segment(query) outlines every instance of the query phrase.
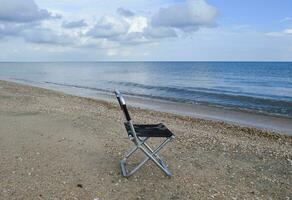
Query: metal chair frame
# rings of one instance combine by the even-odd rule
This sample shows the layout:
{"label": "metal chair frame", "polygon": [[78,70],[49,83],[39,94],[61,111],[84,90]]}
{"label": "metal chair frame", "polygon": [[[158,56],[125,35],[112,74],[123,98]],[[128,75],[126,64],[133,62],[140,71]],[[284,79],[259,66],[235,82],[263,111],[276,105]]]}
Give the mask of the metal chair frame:
{"label": "metal chair frame", "polygon": [[[124,114],[126,119],[126,123],[130,126],[131,134],[128,133],[129,140],[133,142],[135,146],[126,154],[120,162],[120,166],[122,174],[122,176],[127,177],[129,177],[139,170],[147,161],[152,160],[167,176],[171,177],[172,175],[165,163],[162,160],[160,156],[159,158],[158,152],[168,143],[173,139],[176,137],[173,134],[171,137],[167,137],[159,146],[154,149],[151,148],[149,144],[146,143],[150,137],[139,137],[136,132],[127,108],[125,101],[120,92],[116,90],[115,93],[121,108]],[[132,169],[133,170],[128,171],[126,167],[126,163],[127,159],[131,157],[137,150],[141,150],[146,156],[147,157]]]}

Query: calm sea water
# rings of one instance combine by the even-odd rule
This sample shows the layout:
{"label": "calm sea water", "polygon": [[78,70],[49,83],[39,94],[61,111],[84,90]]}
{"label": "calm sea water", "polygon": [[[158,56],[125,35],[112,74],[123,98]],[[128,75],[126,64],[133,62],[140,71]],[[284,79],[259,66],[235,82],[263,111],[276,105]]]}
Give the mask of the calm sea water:
{"label": "calm sea water", "polygon": [[177,62],[98,62],[78,63],[74,63],[0,63],[0,79],[12,80],[19,81],[35,85],[46,86],[65,91],[69,89],[78,95],[80,91],[93,93],[104,92],[110,92],[117,89],[129,95],[152,98],[162,99],[170,101],[181,102],[192,104],[203,104],[221,107],[229,109],[238,109],[292,117],[292,62]]}

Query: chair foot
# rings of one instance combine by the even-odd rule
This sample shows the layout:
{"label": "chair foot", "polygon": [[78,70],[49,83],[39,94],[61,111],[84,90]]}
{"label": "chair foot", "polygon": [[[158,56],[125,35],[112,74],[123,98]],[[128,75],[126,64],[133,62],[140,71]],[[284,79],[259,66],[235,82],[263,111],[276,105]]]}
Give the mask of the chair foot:
{"label": "chair foot", "polygon": [[121,159],[120,164],[121,173],[123,177],[127,177],[127,174],[125,166],[125,162],[126,161],[122,160]]}

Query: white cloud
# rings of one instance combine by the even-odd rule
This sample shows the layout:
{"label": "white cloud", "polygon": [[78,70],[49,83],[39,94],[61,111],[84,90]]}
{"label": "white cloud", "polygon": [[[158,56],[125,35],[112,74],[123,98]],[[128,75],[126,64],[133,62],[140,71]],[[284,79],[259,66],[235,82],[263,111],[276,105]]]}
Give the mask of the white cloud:
{"label": "white cloud", "polygon": [[143,32],[146,27],[148,26],[148,22],[146,17],[138,16],[136,16],[130,19],[126,19],[126,20],[129,24],[129,28],[128,31],[129,33],[134,32]]}
{"label": "white cloud", "polygon": [[164,27],[170,27],[180,29],[185,31],[189,31],[196,30],[200,27],[212,26],[215,24],[215,20],[218,14],[218,12],[216,8],[210,5],[204,0],[187,0],[187,1],[159,9],[158,13],[154,14],[151,21],[153,26]]}
{"label": "white cloud", "polygon": [[145,29],[144,34],[147,38],[162,38],[177,37],[177,34],[174,29],[169,28],[165,27],[158,27],[152,28],[154,27],[147,27],[149,28]]}
{"label": "white cloud", "polygon": [[125,20],[116,18],[117,17],[109,16],[105,16],[101,18],[95,25],[87,34],[89,36],[91,36],[97,38],[114,38],[127,33],[128,31],[129,25]]}
{"label": "white cloud", "polygon": [[54,15],[46,9],[40,9],[37,5],[34,0],[0,0],[0,36],[2,39],[15,37],[20,38],[27,42],[32,43],[42,44],[65,45],[72,43],[67,35],[60,33],[58,33],[53,29],[46,28],[42,22],[45,20],[58,18],[59,20],[60,15]]}
{"label": "white cloud", "polygon": [[65,28],[70,29],[75,28],[86,27],[88,24],[84,21],[86,20],[76,20],[78,21],[64,22],[63,21],[62,27]]}
{"label": "white cloud", "polygon": [[[55,18],[50,11],[38,7],[34,0],[12,0],[8,2],[6,0],[0,8],[0,31],[0,38],[9,37],[16,37],[21,38],[30,43],[70,46],[77,48],[82,47],[95,47],[110,48],[123,45],[136,45],[161,41],[164,38],[174,38],[178,37],[177,30],[182,30],[192,29],[192,31],[202,26],[208,26],[213,24],[217,10],[202,0],[189,0],[186,2],[172,5],[161,9],[151,18],[151,16],[145,16],[137,14],[130,10],[122,7],[117,8],[115,13],[105,15],[95,18],[91,15],[91,20],[84,16],[81,16],[83,19],[77,20],[72,15],[66,16],[66,12],[62,12],[66,21],[57,20],[44,20]],[[177,19],[171,24],[163,19]]]}
{"label": "white cloud", "polygon": [[43,27],[38,24],[12,24],[8,23],[6,24],[1,24],[0,27],[0,38],[9,38],[14,37],[21,38],[28,42],[33,43],[43,44],[60,45],[66,45],[73,44],[73,40],[74,41],[70,35],[62,33],[58,33],[52,29],[48,29]]}
{"label": "white cloud", "polygon": [[36,29],[31,29],[25,30],[21,32],[21,36],[27,41],[32,43],[45,44],[62,45],[66,45],[73,44],[73,40],[74,41],[69,35],[62,34],[58,34],[53,31],[49,29],[39,28],[34,28]]}
{"label": "white cloud", "polygon": [[[284,19],[287,29],[278,32],[266,33],[255,30],[260,27],[242,25],[232,26],[223,20],[222,26],[214,27],[217,21],[218,12],[216,8],[209,4],[207,0],[166,1],[160,0],[139,0],[139,5],[136,0],[102,1],[83,0],[79,1],[61,0],[57,1],[47,0],[0,0],[0,36],[1,60],[72,60],[105,60],[109,59],[118,60],[208,60],[274,60],[285,59],[291,60],[292,35],[289,26],[290,18]],[[57,20],[53,13],[61,13],[63,17]],[[235,18],[232,23],[239,23]]]}
{"label": "white cloud", "polygon": [[292,34],[292,29],[286,29],[282,32],[285,34]]}
{"label": "white cloud", "polygon": [[19,25],[7,23],[1,23],[0,26],[0,36],[3,37],[10,36],[14,36],[18,34],[19,32],[27,27],[26,25]]}
{"label": "white cloud", "polygon": [[292,36],[292,29],[285,29],[285,30],[278,32],[272,32],[266,33],[266,35],[276,37],[277,37]]}
{"label": "white cloud", "polygon": [[116,56],[118,53],[119,52],[115,49],[110,49],[107,51],[107,55],[110,56]]}
{"label": "white cloud", "polygon": [[[88,31],[86,35],[91,37],[100,39],[101,38],[120,44],[127,45],[135,45],[153,42],[158,39],[169,37],[177,37],[177,35],[172,28],[164,27],[153,27],[149,21],[148,17],[136,15],[127,16],[121,15],[121,10],[118,8],[117,13],[119,15],[104,16]],[[128,12],[133,13],[129,9]]]}
{"label": "white cloud", "polygon": [[117,13],[122,16],[127,17],[131,17],[135,15],[134,12],[131,11],[127,9],[121,7],[117,9]]}
{"label": "white cloud", "polygon": [[50,18],[58,18],[61,16],[57,15],[54,15],[45,9],[40,9],[34,1],[35,0],[0,0],[0,21],[13,22],[29,22],[38,21]]}

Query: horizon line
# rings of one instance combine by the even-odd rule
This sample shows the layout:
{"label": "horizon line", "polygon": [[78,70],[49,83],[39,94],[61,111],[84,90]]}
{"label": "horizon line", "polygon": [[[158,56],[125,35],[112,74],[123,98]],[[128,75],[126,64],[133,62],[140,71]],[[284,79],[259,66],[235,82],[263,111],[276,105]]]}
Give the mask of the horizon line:
{"label": "horizon line", "polygon": [[246,61],[236,60],[232,61],[222,60],[127,60],[104,60],[85,60],[77,61],[71,60],[73,61],[67,60],[63,60],[65,61],[0,61],[0,63],[74,63],[72,62],[80,63],[99,62],[292,62],[292,59],[291,61],[287,60],[288,61],[280,60],[281,61],[273,60],[260,60],[255,61],[251,60]]}

